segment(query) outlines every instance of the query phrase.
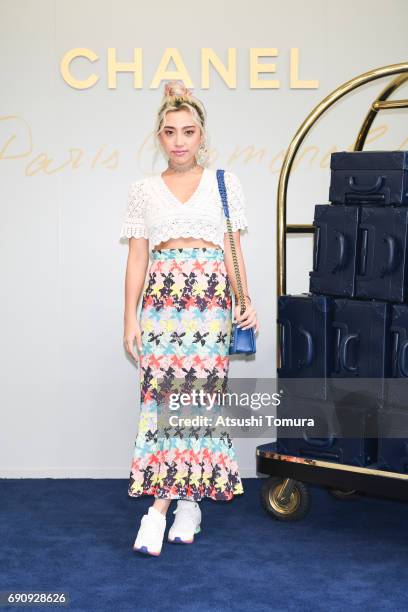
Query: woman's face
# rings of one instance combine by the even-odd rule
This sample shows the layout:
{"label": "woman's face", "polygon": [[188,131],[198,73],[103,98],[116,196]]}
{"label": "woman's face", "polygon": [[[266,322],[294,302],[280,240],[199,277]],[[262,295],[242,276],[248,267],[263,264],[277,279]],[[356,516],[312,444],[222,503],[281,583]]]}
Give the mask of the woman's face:
{"label": "woman's face", "polygon": [[193,161],[201,142],[201,132],[198,125],[194,123],[191,113],[187,110],[183,110],[177,111],[170,111],[166,113],[164,126],[159,136],[161,144],[168,158],[172,161],[174,165],[190,165]]}

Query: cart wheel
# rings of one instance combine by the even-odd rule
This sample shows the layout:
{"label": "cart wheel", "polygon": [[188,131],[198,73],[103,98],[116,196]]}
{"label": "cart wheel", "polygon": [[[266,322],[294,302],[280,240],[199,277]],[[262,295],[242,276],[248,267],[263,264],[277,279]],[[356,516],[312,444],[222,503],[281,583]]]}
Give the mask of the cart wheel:
{"label": "cart wheel", "polygon": [[261,488],[261,500],[262,504],[268,513],[278,520],[287,521],[293,521],[302,519],[309,510],[311,501],[308,487],[305,483],[291,479],[287,479],[279,477],[269,477]]}
{"label": "cart wheel", "polygon": [[332,489],[328,489],[330,494],[334,497],[339,500],[348,500],[358,498],[359,494],[357,490],[352,490]]}

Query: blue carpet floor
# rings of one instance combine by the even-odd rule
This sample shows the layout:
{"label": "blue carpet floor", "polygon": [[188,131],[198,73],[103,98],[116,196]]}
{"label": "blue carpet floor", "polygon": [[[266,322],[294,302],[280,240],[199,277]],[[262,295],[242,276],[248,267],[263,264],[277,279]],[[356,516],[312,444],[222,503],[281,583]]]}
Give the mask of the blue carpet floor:
{"label": "blue carpet floor", "polygon": [[[131,551],[141,517],[153,501],[152,497],[133,499],[127,496],[127,480],[3,479],[0,483],[1,507],[0,589],[63,591],[70,593],[71,604],[61,610],[92,611],[158,610],[191,611],[340,611],[364,609],[370,612],[404,610],[408,608],[407,582],[408,564],[408,505],[400,502],[364,497],[356,500],[338,501],[323,490],[312,486],[312,507],[306,518],[299,522],[287,524],[274,520],[261,506],[258,495],[263,479],[244,479],[245,494],[229,502],[202,501],[203,529],[192,545],[172,545],[164,542],[161,557],[147,557]],[[173,501],[168,514],[168,528],[174,518]],[[28,609],[55,609],[42,606]]]}

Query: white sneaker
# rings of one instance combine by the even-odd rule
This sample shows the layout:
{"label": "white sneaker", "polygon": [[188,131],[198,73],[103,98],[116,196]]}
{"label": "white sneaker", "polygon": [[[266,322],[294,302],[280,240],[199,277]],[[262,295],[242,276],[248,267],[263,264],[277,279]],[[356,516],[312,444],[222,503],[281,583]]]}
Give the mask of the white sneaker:
{"label": "white sneaker", "polygon": [[152,506],[149,509],[147,514],[143,515],[138,533],[134,543],[133,550],[138,552],[156,556],[160,555],[163,541],[164,533],[166,526],[166,517],[162,513]]}
{"label": "white sneaker", "polygon": [[168,541],[172,543],[179,543],[186,544],[193,543],[195,534],[199,533],[202,530],[200,526],[202,517],[201,510],[197,502],[186,500],[178,500],[177,508],[172,513],[177,515],[168,533]]}

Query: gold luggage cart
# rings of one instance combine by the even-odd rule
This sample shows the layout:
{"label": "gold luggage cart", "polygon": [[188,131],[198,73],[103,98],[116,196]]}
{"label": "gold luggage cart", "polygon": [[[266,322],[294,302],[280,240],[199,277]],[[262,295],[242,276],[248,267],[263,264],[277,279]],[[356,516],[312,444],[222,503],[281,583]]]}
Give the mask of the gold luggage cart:
{"label": "gold luggage cart", "polygon": [[[391,472],[368,467],[363,467],[295,456],[284,455],[276,451],[276,443],[269,443],[258,446],[256,450],[256,462],[257,472],[268,476],[261,488],[261,501],[264,507],[274,518],[285,521],[300,520],[308,512],[310,505],[310,493],[308,484],[319,485],[327,488],[336,497],[340,499],[350,498],[363,493],[408,501],[408,474]],[[277,204],[277,299],[286,293],[286,235],[292,233],[314,233],[314,225],[286,225],[286,202],[287,186],[291,168],[297,152],[303,140],[312,126],[329,107],[346,94],[367,83],[383,77],[394,76],[372,104],[364,120],[354,145],[354,150],[362,150],[370,128],[378,112],[384,109],[408,108],[408,100],[388,100],[389,96],[404,83],[408,80],[408,63],[401,63],[375,69],[353,78],[340,86],[320,102],[307,117],[296,133],[289,146],[285,156],[279,178]],[[277,333],[276,353],[278,367],[280,364],[279,333]]]}

